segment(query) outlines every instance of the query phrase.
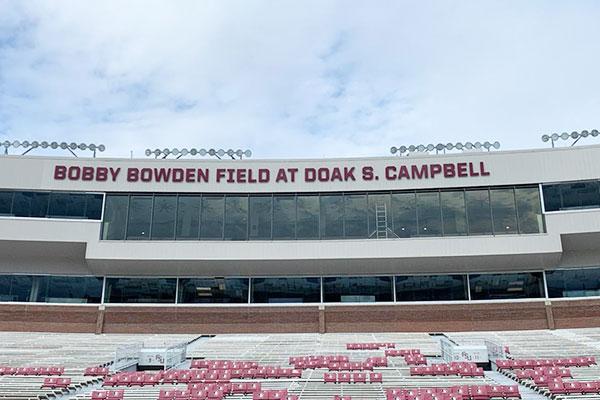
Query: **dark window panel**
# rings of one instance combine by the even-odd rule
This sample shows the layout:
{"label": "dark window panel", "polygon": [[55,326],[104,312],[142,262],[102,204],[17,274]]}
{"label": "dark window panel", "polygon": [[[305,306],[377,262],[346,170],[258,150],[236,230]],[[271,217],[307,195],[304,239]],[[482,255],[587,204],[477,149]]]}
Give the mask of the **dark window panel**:
{"label": "dark window panel", "polygon": [[586,182],[581,182],[561,184],[562,204],[562,209],[579,208],[600,207],[600,193],[597,181],[588,181]]}
{"label": "dark window panel", "polygon": [[518,232],[515,198],[514,192],[512,188],[507,188],[505,189],[494,189],[490,190],[490,199],[492,211],[494,234],[514,234]]}
{"label": "dark window panel", "polygon": [[15,192],[13,203],[12,215],[19,217],[46,217],[48,212],[49,193],[39,192]]}
{"label": "dark window panel", "polygon": [[106,278],[105,302],[110,303],[175,303],[176,282],[176,278]]}
{"label": "dark window panel", "polygon": [[369,238],[377,238],[378,220],[379,219],[380,236],[385,234],[385,230],[387,230],[388,237],[393,237],[393,222],[391,197],[391,193],[368,193],[368,232]]}
{"label": "dark window panel", "polygon": [[249,240],[266,239],[271,239],[272,211],[272,206],[273,198],[270,196],[250,196],[249,201]]}
{"label": "dark window panel", "polygon": [[469,274],[471,300],[477,300],[511,299],[526,298],[537,298],[544,297],[543,282],[543,277],[541,272],[535,272],[531,273],[513,273],[491,274]]}
{"label": "dark window panel", "polygon": [[131,195],[129,203],[129,211],[127,229],[127,239],[132,240],[150,240],[150,234],[153,196],[144,195]]}
{"label": "dark window panel", "polygon": [[540,233],[544,231],[543,215],[542,214],[540,197],[538,187],[532,187],[518,188],[515,189],[515,194],[517,207],[519,227],[520,233]]}
{"label": "dark window panel", "polygon": [[344,230],[344,202],[342,194],[338,195],[320,195],[320,209],[321,213],[320,220],[320,231],[322,239],[336,239],[343,238]]}
{"label": "dark window panel", "polygon": [[418,234],[420,236],[442,236],[441,225],[440,192],[417,192],[417,212]]}
{"label": "dark window panel", "polygon": [[125,195],[107,195],[104,215],[103,228],[103,233],[102,238],[105,240],[121,240],[125,239],[125,234],[127,219],[129,197]]}
{"label": "dark window panel", "polygon": [[0,275],[0,301],[5,301],[26,302],[30,301],[32,287],[33,277],[25,275]]}
{"label": "dark window panel", "polygon": [[552,298],[569,297],[579,297],[600,296],[600,268],[583,268],[579,269],[571,269],[548,271],[546,273],[546,279],[548,291],[548,296]]}
{"label": "dark window panel", "polygon": [[36,278],[38,281],[37,302],[62,303],[100,303],[102,291],[103,279],[99,277],[78,277],[56,276],[45,276]]}
{"label": "dark window panel", "polygon": [[367,206],[367,198],[366,194],[344,194],[344,236],[347,238],[368,238]]}
{"label": "dark window panel", "polygon": [[201,200],[201,196],[179,196],[178,200],[177,217],[176,230],[177,228],[176,237],[179,240],[196,240],[199,238],[200,220]]}
{"label": "dark window panel", "polygon": [[225,198],[225,216],[224,239],[227,240],[248,240],[248,197],[244,196],[229,196]]}
{"label": "dark window panel", "polygon": [[319,239],[319,217],[320,211],[319,196],[299,196],[297,198],[297,239]]}
{"label": "dark window panel", "polygon": [[249,282],[249,278],[181,278],[179,281],[179,303],[248,303]]}
{"label": "dark window panel", "polygon": [[320,278],[316,277],[312,278],[252,278],[252,303],[301,303],[320,302]]}
{"label": "dark window panel", "polygon": [[223,239],[224,210],[224,196],[202,196],[202,209],[200,226],[202,239]]}
{"label": "dark window panel", "polygon": [[392,193],[391,198],[392,207],[393,225],[394,233],[399,237],[403,238],[412,237],[417,235],[417,227],[416,194],[411,192],[412,193]]}
{"label": "dark window panel", "polygon": [[86,194],[64,193],[56,193],[52,193],[50,197],[50,203],[48,213],[51,217],[74,218],[85,218],[86,204]]}
{"label": "dark window panel", "polygon": [[0,192],[0,215],[11,215],[12,204],[14,192]]}
{"label": "dark window panel", "polygon": [[445,236],[455,236],[466,235],[468,232],[467,228],[466,215],[465,198],[464,191],[460,190],[456,191],[445,191],[441,192],[442,215],[443,223],[443,231]]}
{"label": "dark window panel", "polygon": [[365,277],[329,277],[323,278],[323,294],[325,302],[384,302],[393,301],[392,284],[392,278],[388,276],[369,276]]}
{"label": "dark window panel", "polygon": [[152,239],[159,240],[173,240],[175,236],[175,224],[177,208],[177,197],[173,195],[158,195],[154,197],[152,221]]}
{"label": "dark window panel", "polygon": [[469,234],[474,235],[487,235],[492,234],[492,225],[489,194],[488,189],[481,189],[479,190],[469,190],[465,191],[467,211],[467,217],[469,229]]}
{"label": "dark window panel", "polygon": [[396,301],[435,301],[458,300],[468,300],[468,296],[467,279],[466,275],[429,275],[425,276],[396,276]]}
{"label": "dark window panel", "polygon": [[562,207],[562,202],[560,190],[560,185],[557,184],[553,185],[543,185],[542,189],[544,198],[545,211],[559,211]]}
{"label": "dark window panel", "polygon": [[102,215],[102,210],[103,194],[86,194],[86,207],[85,216],[87,219],[100,220]]}
{"label": "dark window panel", "polygon": [[273,239],[295,239],[296,212],[296,201],[295,196],[273,196]]}

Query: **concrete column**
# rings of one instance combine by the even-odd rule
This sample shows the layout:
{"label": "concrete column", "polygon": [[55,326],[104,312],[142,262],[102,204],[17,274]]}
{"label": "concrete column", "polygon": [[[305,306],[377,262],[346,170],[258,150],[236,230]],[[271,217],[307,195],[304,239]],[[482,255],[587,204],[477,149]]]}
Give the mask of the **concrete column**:
{"label": "concrete column", "polygon": [[553,316],[552,304],[550,300],[546,300],[545,303],[545,308],[547,321],[548,329],[552,329],[551,330],[555,329],[554,317]]}
{"label": "concrete column", "polygon": [[98,334],[104,333],[103,332],[105,308],[105,306],[104,305],[100,305],[98,309],[97,321],[96,325],[96,329],[95,333]]}
{"label": "concrete column", "polygon": [[324,334],[322,333],[326,333],[327,329],[326,330],[325,311],[325,307],[324,305],[320,305],[319,308],[319,333]]}

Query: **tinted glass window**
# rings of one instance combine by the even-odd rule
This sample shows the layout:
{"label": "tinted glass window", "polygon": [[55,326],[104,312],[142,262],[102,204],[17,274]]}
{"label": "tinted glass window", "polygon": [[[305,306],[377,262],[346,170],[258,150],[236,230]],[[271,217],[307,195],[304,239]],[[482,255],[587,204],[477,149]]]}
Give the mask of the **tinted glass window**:
{"label": "tinted glass window", "polygon": [[376,276],[372,277],[331,277],[323,278],[323,294],[325,302],[381,302],[393,300],[392,291],[392,278],[385,276]]}
{"label": "tinted glass window", "polygon": [[320,278],[252,278],[252,303],[293,303],[320,302]]}
{"label": "tinted glass window", "polygon": [[175,303],[176,279],[172,278],[106,278],[105,302],[112,303]]}
{"label": "tinted glass window", "polygon": [[183,278],[179,280],[179,303],[248,303],[249,279],[245,278]]}
{"label": "tinted glass window", "polygon": [[83,194],[61,193],[52,193],[50,197],[49,215],[55,217],[68,217],[72,218],[76,217],[83,218],[85,217],[87,195]]}
{"label": "tinted glass window", "polygon": [[600,268],[587,268],[583,269],[577,269],[546,271],[546,279],[548,291],[548,296],[553,298],[562,297],[577,297],[600,296]]}
{"label": "tinted glass window", "polygon": [[538,187],[531,187],[529,188],[516,188],[515,193],[517,209],[519,229],[520,233],[539,233],[544,231],[544,228],[539,191]]}
{"label": "tinted glass window", "polygon": [[343,236],[344,209],[343,196],[341,195],[321,195],[320,200],[320,207],[321,213],[320,226],[321,238],[325,239],[330,238],[342,238]]}
{"label": "tinted glass window", "polygon": [[249,239],[271,239],[272,206],[272,196],[251,196],[249,199]]}
{"label": "tinted glass window", "polygon": [[155,196],[154,200],[152,222],[152,239],[174,239],[175,235],[175,223],[177,207],[177,200],[176,196],[164,196]]}
{"label": "tinted glass window", "polygon": [[102,290],[103,279],[98,277],[77,277],[55,276],[46,276],[44,277],[35,277],[38,281],[37,302],[66,303],[100,303]]}
{"label": "tinted glass window", "polygon": [[441,220],[440,197],[440,192],[421,192],[417,194],[417,212],[418,234],[420,236],[441,236]]}
{"label": "tinted glass window", "polygon": [[548,211],[557,211],[561,209],[562,205],[562,200],[561,196],[560,185],[543,185],[542,190],[543,191],[545,210]]}
{"label": "tinted glass window", "polygon": [[319,239],[319,196],[297,196],[297,239]]}
{"label": "tinted glass window", "polygon": [[464,191],[447,191],[441,192],[442,215],[443,221],[443,229],[444,235],[454,236],[467,234],[467,226],[466,217],[465,198]]}
{"label": "tinted glass window", "polygon": [[102,215],[102,209],[103,195],[99,194],[87,194],[86,197],[86,207],[85,218],[91,219],[100,220]]}
{"label": "tinted glass window", "polygon": [[367,198],[366,194],[354,194],[350,195],[344,195],[344,229],[345,237],[352,238],[366,238],[368,234],[367,215]]}
{"label": "tinted glass window", "polygon": [[15,192],[13,203],[13,207],[12,214],[18,217],[46,217],[48,212],[49,193],[37,192]]}
{"label": "tinted glass window", "polygon": [[102,238],[105,240],[121,240],[125,238],[125,233],[128,208],[128,196],[122,195],[107,195],[106,200],[103,227],[103,234]]}
{"label": "tinted glass window", "polygon": [[430,275],[426,276],[396,276],[396,301],[432,301],[455,300],[468,300],[467,280],[466,275]]}
{"label": "tinted glass window", "polygon": [[32,287],[32,277],[24,275],[0,275],[0,301],[12,301],[25,302],[29,301]]}
{"label": "tinted glass window", "polygon": [[388,193],[381,194],[373,193],[374,194],[368,193],[368,232],[370,238],[377,238],[379,233],[379,237],[385,237],[387,229],[387,237],[393,237],[393,222],[391,200],[391,195]]}
{"label": "tinted glass window", "polygon": [[132,195],[130,198],[127,231],[127,239],[150,239],[150,228],[152,212],[152,206],[153,200],[152,196],[138,195]]}
{"label": "tinted glass window", "polygon": [[492,234],[492,228],[491,213],[490,206],[489,193],[487,189],[483,189],[481,190],[469,190],[465,192],[467,211],[467,217],[469,229],[469,233],[472,235],[483,234]]}
{"label": "tinted glass window", "polygon": [[243,196],[229,196],[225,198],[225,216],[224,239],[229,240],[247,240],[248,236],[248,197]]}
{"label": "tinted glass window", "polygon": [[544,297],[542,272],[535,272],[533,273],[518,273],[496,274],[473,274],[469,275],[471,299],[476,300],[511,299],[522,298],[535,298]]}
{"label": "tinted glass window", "polygon": [[291,239],[295,238],[296,208],[296,201],[295,196],[274,196],[273,201],[273,239]]}
{"label": "tinted glass window", "polygon": [[201,233],[201,238],[206,239],[222,239],[223,235],[224,213],[224,197],[202,196],[202,210],[200,227]]}
{"label": "tinted glass window", "polygon": [[416,206],[416,197],[415,193],[394,193],[391,195],[392,201],[393,229],[395,234],[399,237],[411,237],[417,235]]}
{"label": "tinted glass window", "polygon": [[494,234],[513,234],[518,232],[516,216],[516,209],[514,193],[513,189],[491,189],[490,193],[494,230]]}
{"label": "tinted glass window", "polygon": [[597,181],[589,181],[587,182],[581,182],[565,184],[561,184],[562,204],[562,208],[577,208],[600,207],[600,194]]}
{"label": "tinted glass window", "polygon": [[10,215],[12,206],[13,192],[0,192],[0,215]]}
{"label": "tinted glass window", "polygon": [[201,196],[179,196],[178,200],[177,219],[176,226],[177,231],[176,235],[177,239],[198,239],[199,235],[199,231],[201,200]]}

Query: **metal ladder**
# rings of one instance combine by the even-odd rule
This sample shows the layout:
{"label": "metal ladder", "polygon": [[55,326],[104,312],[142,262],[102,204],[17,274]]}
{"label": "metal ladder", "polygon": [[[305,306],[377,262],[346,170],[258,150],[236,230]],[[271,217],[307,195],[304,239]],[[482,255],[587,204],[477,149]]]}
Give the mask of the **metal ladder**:
{"label": "metal ladder", "polygon": [[385,202],[383,203],[377,203],[375,206],[376,230],[376,239],[388,238],[387,210],[387,206]]}

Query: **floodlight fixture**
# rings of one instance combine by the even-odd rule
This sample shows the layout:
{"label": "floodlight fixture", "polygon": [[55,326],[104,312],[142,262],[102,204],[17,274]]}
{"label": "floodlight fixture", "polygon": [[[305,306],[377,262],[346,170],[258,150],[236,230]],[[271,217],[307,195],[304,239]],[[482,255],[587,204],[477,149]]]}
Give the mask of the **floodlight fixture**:
{"label": "floodlight fixture", "polygon": [[93,157],[96,157],[96,149],[103,152],[105,149],[104,145],[100,145],[97,147],[93,144],[88,145],[84,143],[79,143],[73,142],[69,143],[65,142],[58,142],[54,141],[50,143],[46,141],[41,142],[24,140],[25,141],[13,140],[14,141],[6,140],[0,144],[0,146],[4,148],[4,154],[9,155],[9,148],[22,148],[25,150],[19,155],[26,155],[32,150],[39,148],[45,149],[49,148],[54,150],[58,149],[67,150],[75,157],[78,157],[74,150],[83,151],[87,149],[93,152]]}
{"label": "floodlight fixture", "polygon": [[564,132],[560,134],[556,133],[552,133],[551,135],[545,134],[541,135],[541,140],[546,143],[550,141],[553,148],[555,147],[555,143],[560,139],[563,140],[567,140],[571,139],[574,141],[570,144],[573,146],[582,138],[586,138],[590,136],[597,137],[599,133],[598,130],[595,129],[590,131],[586,130],[582,130],[581,132],[575,131],[570,133]]}
{"label": "floodlight fixture", "polygon": [[236,156],[240,159],[244,157],[248,158],[252,156],[252,152],[248,149],[244,150],[238,149],[239,150],[227,149],[229,150],[221,149],[216,149],[212,148],[208,149],[203,148],[199,149],[195,148],[190,149],[186,148],[181,149],[175,148],[171,149],[167,148],[161,149],[146,149],[144,153],[147,157],[153,156],[156,158],[162,157],[163,159],[167,158],[171,155],[178,159],[188,155],[194,156],[198,155],[202,156],[206,156],[206,155],[215,157],[219,159],[227,155],[233,159],[237,159]]}
{"label": "floodlight fixture", "polygon": [[423,152],[430,152],[434,150],[438,153],[455,150],[463,151],[468,150],[477,149],[475,150],[485,149],[488,151],[500,148],[500,143],[497,141],[492,142],[486,141],[482,143],[478,141],[474,143],[470,142],[462,143],[463,142],[450,143],[452,142],[444,143],[431,144],[424,145],[424,144],[404,146],[406,145],[398,146],[394,146],[390,147],[390,153],[395,154],[402,155],[406,153]]}

